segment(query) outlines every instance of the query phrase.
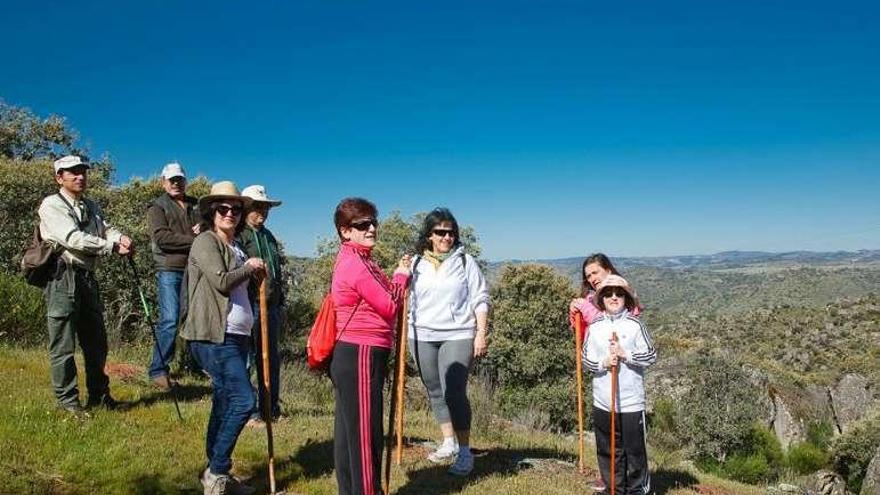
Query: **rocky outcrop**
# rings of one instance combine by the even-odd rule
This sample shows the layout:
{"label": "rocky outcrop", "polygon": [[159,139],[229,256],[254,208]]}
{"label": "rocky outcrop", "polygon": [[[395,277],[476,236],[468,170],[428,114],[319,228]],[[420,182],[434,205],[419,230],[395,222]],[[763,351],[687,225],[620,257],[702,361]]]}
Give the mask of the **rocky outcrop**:
{"label": "rocky outcrop", "polygon": [[880,495],[880,449],[879,447],[873,458],[869,464],[863,481],[861,490],[859,495]]}
{"label": "rocky outcrop", "polygon": [[847,495],[846,484],[841,476],[832,472],[823,470],[810,475],[805,486],[805,495]]}
{"label": "rocky outcrop", "polygon": [[806,428],[802,420],[794,416],[787,406],[785,401],[779,394],[773,397],[774,416],[772,423],[772,428],[776,436],[783,448],[788,449],[794,443],[805,441],[807,435]]}
{"label": "rocky outcrop", "polygon": [[830,392],[833,412],[839,432],[844,433],[856,422],[863,417],[870,408],[873,401],[873,394],[868,379],[861,375],[855,374],[846,374]]}

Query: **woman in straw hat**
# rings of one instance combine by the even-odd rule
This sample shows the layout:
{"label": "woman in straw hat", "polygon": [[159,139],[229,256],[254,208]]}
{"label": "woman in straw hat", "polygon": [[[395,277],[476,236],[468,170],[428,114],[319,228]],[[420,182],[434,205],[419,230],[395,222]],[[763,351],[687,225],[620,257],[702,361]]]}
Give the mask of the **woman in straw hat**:
{"label": "woman in straw hat", "polygon": [[[635,292],[623,277],[609,274],[598,284],[594,300],[601,313],[591,324],[583,354],[583,363],[593,374],[593,413],[599,469],[608,488],[605,493],[616,494],[650,493],[650,485],[645,434],[646,422],[645,414],[646,404],[644,381],[645,369],[656,361],[656,352],[646,326],[632,313],[637,306]],[[615,432],[610,429],[612,414],[617,416]],[[616,473],[613,481],[610,475],[612,458]],[[616,445],[612,454],[612,434]],[[614,381],[615,371],[617,375],[616,388]]]}
{"label": "woman in straw hat", "polygon": [[210,194],[198,201],[202,220],[201,233],[194,239],[187,267],[187,285],[188,305],[185,328],[181,335],[188,341],[190,352],[211,378],[213,387],[212,406],[206,437],[207,467],[200,477],[205,493],[244,494],[254,491],[230,475],[231,455],[238,438],[254,407],[255,399],[247,371],[247,358],[250,346],[253,315],[248,296],[248,281],[265,276],[265,263],[259,258],[248,258],[234,239],[243,227],[242,214],[250,199],[242,196],[233,182],[224,181],[213,184]]}

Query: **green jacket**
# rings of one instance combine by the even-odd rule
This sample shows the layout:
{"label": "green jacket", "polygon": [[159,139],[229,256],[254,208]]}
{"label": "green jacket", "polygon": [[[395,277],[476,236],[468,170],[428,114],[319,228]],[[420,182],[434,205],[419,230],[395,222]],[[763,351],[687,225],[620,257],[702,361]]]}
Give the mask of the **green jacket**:
{"label": "green jacket", "polygon": [[216,343],[224,342],[229,306],[229,294],[234,287],[241,283],[248,283],[255,270],[247,265],[235,268],[236,262],[234,253],[222,239],[212,231],[199,233],[195,239],[191,249],[186,272],[188,303],[185,326],[180,335],[187,340],[210,341]]}
{"label": "green jacket", "polygon": [[[283,258],[278,242],[269,229],[263,227],[258,230],[253,229],[250,225],[246,225],[239,235],[239,242],[248,256],[260,258],[266,262],[268,271],[267,290],[267,306],[279,306],[284,304],[284,284],[282,268]],[[249,289],[249,294],[253,303],[259,303],[259,284],[252,280]]]}

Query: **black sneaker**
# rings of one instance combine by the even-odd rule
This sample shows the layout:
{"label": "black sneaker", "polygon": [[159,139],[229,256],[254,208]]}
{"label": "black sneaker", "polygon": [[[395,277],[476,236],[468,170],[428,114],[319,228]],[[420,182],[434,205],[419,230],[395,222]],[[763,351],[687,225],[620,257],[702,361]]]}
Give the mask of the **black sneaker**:
{"label": "black sneaker", "polygon": [[92,408],[101,407],[108,410],[113,410],[117,409],[120,405],[109,393],[105,393],[99,397],[94,397],[90,396],[86,404],[86,408]]}

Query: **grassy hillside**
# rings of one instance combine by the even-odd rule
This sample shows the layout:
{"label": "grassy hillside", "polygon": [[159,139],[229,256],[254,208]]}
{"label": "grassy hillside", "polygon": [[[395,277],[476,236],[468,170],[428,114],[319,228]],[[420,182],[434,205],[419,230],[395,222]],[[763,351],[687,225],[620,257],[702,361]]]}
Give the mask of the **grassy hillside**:
{"label": "grassy hillside", "polygon": [[[194,379],[184,380],[182,391],[183,424],[177,421],[171,401],[146,386],[143,370],[124,361],[142,363],[147,359],[143,350],[130,350],[127,356],[115,355],[109,367],[114,395],[127,403],[125,411],[95,411],[89,419],[77,420],[53,408],[45,351],[0,348],[0,437],[0,470],[3,474],[0,494],[111,494],[200,493],[196,474],[204,467],[203,438],[210,405],[209,383]],[[412,404],[408,410],[406,432],[409,444],[401,467],[393,469],[392,494],[583,494],[595,473],[593,446],[587,445],[588,475],[575,472],[576,445],[572,438],[518,429],[477,409],[473,444],[478,455],[475,473],[465,480],[447,475],[444,468],[423,460],[428,450],[421,443],[436,437],[430,416],[422,407],[422,391],[417,383],[411,383]],[[284,416],[276,426],[276,464],[280,489],[290,493],[331,494],[336,492],[332,469],[332,406],[328,381],[294,366],[285,368]],[[760,493],[758,489],[704,475],[678,463],[677,457],[654,452],[653,482],[658,494],[710,493],[719,495]],[[234,472],[250,479],[263,493],[265,489],[265,429],[245,429],[234,455]]]}

